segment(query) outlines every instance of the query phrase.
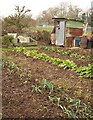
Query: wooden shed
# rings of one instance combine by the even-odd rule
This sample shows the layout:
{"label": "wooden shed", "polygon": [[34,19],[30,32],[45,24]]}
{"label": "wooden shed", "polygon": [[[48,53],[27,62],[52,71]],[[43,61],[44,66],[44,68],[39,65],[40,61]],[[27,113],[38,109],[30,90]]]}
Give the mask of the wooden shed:
{"label": "wooden shed", "polygon": [[81,36],[83,33],[83,28],[69,28],[69,35],[67,34],[68,30],[67,26],[66,25],[67,21],[71,21],[82,22],[83,24],[83,20],[74,19],[62,18],[53,18],[54,20],[54,26],[51,36],[51,43],[56,45],[65,46],[71,47],[73,45],[72,41],[73,42],[74,37],[79,36]]}

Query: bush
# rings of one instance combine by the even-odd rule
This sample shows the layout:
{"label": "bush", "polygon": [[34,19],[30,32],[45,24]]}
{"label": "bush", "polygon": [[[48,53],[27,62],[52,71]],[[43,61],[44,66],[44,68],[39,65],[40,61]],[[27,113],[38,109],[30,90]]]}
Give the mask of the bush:
{"label": "bush", "polygon": [[52,33],[44,30],[42,31],[37,30],[37,31],[32,32],[31,35],[32,38],[38,41],[48,41],[50,38],[50,34]]}
{"label": "bush", "polygon": [[8,47],[12,45],[13,45],[13,41],[14,37],[11,35],[6,35],[2,37],[2,44],[3,46]]}

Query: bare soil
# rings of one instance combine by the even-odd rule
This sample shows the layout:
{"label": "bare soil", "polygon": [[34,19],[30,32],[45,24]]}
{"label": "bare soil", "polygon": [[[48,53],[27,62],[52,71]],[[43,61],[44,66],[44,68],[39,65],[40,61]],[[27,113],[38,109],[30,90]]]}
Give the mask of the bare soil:
{"label": "bare soil", "polygon": [[[7,59],[14,62],[17,66],[21,67],[24,72],[24,74],[26,74],[26,76],[21,77],[23,78],[21,81],[20,77],[20,73],[17,71],[12,71],[11,75],[7,69],[7,67],[3,68],[2,73],[3,77],[2,86],[3,91],[2,104],[3,110],[2,108],[3,118],[50,118],[65,118],[68,116],[63,113],[62,109],[59,108],[54,104],[49,101],[47,97],[48,96],[48,92],[46,91],[44,91],[44,93],[39,94],[32,91],[32,85],[38,84],[44,79],[51,81],[57,88],[60,88],[65,89],[66,93],[70,95],[72,97],[78,98],[85,102],[86,103],[90,102],[91,105],[91,95],[92,89],[91,87],[93,82],[92,80],[87,78],[83,78],[79,77],[79,75],[73,71],[69,70],[65,70],[61,68],[60,68],[56,65],[54,65],[45,61],[29,57],[27,57],[21,53],[17,53],[14,51],[4,51],[3,54],[5,59]],[[56,53],[51,52],[42,50],[39,50],[39,52],[43,52],[53,57],[57,57],[61,59],[69,59],[68,56],[62,56]],[[90,61],[84,60],[77,60],[76,58],[72,58],[73,61],[79,66],[83,65],[87,65]],[[62,96],[63,96],[61,92],[58,92],[56,89],[55,94],[55,95]],[[31,76],[27,76],[30,72]],[[87,53],[88,52],[84,53],[87,54]],[[65,105],[65,100],[64,103]]]}

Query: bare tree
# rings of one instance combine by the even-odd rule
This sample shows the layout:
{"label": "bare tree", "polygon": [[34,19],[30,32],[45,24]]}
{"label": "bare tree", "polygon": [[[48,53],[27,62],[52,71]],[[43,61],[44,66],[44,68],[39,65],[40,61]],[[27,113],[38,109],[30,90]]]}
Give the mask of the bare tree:
{"label": "bare tree", "polygon": [[59,17],[64,18],[62,17],[68,18],[66,17],[71,18],[73,18],[78,19],[79,17],[79,15],[82,11],[83,10],[78,7],[70,4],[66,2],[61,2],[57,7],[53,7],[48,9],[48,10],[43,11],[38,17],[37,20],[42,23],[43,22],[47,22],[49,24],[53,24],[53,22],[52,18],[55,17]]}
{"label": "bare tree", "polygon": [[58,9],[59,12],[58,17],[66,17],[67,15],[68,4],[69,5],[67,2],[61,2],[58,7],[59,11]]}
{"label": "bare tree", "polygon": [[47,25],[51,24],[52,20],[52,18],[51,14],[48,13],[48,10],[46,10],[42,12],[37,18],[38,24],[47,24]]}
{"label": "bare tree", "polygon": [[78,19],[79,17],[79,15],[82,11],[82,9],[76,6],[70,5],[68,7],[67,17],[69,18],[73,18]]}
{"label": "bare tree", "polygon": [[[5,29],[7,31],[11,32],[11,31],[15,32],[15,31],[19,34],[21,34],[23,31],[23,29],[28,27],[29,23],[28,20],[29,22],[29,18],[27,17],[27,13],[31,11],[32,10],[26,9],[25,11],[25,6],[21,7],[17,6],[15,7],[16,13],[15,14],[4,18],[3,21],[3,29]],[[31,19],[31,14],[30,17]]]}
{"label": "bare tree", "polygon": [[27,26],[27,24],[22,23],[22,21],[25,17],[26,13],[30,12],[32,10],[26,9],[25,11],[25,7],[24,5],[21,9],[19,6],[16,6],[15,10],[16,10],[15,16],[16,22],[17,32],[20,34],[21,33],[23,28]]}
{"label": "bare tree", "polygon": [[48,13],[52,18],[58,16],[59,12],[59,8],[57,7],[53,7],[55,8],[49,8],[47,11]]}

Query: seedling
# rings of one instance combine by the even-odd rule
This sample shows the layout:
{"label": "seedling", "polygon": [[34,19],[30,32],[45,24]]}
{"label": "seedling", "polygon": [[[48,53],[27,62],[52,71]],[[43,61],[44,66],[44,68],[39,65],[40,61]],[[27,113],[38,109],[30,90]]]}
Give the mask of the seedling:
{"label": "seedling", "polygon": [[33,74],[29,73],[26,75],[30,78],[33,76],[31,75]]}
{"label": "seedling", "polygon": [[49,98],[50,102],[55,103],[58,105],[56,106],[60,106],[60,97],[54,96],[55,97],[48,96],[48,100]]}
{"label": "seedling", "polygon": [[53,91],[53,85],[49,80],[48,82],[45,78],[43,81],[43,87],[44,89],[48,89],[50,91],[50,95]]}
{"label": "seedling", "polygon": [[73,109],[70,110],[65,107],[64,106],[64,111],[68,116],[70,118],[74,118],[75,119],[76,118],[77,120],[78,117],[75,111],[71,110]]}
{"label": "seedling", "polygon": [[32,85],[32,92],[41,93],[42,93],[41,87],[36,85]]}

